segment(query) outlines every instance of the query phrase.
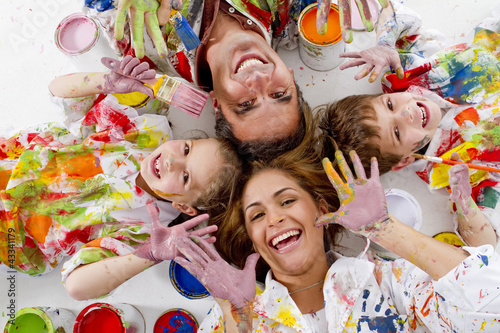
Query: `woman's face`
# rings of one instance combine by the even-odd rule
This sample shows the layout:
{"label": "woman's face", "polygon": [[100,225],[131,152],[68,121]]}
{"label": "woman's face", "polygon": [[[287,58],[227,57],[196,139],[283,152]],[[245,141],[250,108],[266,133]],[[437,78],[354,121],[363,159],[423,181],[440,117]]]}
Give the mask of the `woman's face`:
{"label": "woman's face", "polygon": [[246,229],[254,245],[255,251],[259,253],[270,266],[274,274],[299,275],[308,272],[322,257],[324,261],[323,228],[314,227],[316,218],[327,212],[326,203],[318,205],[307,192],[300,187],[295,180],[278,170],[265,170],[254,176],[248,183],[243,194],[243,210]]}

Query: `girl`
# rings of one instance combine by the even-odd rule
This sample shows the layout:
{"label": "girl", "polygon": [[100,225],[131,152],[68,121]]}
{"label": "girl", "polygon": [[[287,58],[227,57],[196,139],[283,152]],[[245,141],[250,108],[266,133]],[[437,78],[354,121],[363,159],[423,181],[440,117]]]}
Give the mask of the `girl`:
{"label": "girl", "polygon": [[[73,256],[63,269],[63,281],[80,266],[130,252],[147,245],[151,230],[146,205],[154,202],[159,209],[158,221],[167,225],[182,212],[192,216],[202,211],[216,210],[229,193],[227,189],[239,171],[241,163],[234,149],[225,140],[213,139],[171,141],[171,130],[166,117],[152,114],[139,115],[135,109],[119,104],[112,93],[123,93],[140,90],[152,96],[152,91],[142,84],[156,75],[145,63],[140,63],[137,58],[127,57],[121,61],[106,59],[105,64],[111,69],[111,73],[92,73],[74,74],[56,78],[49,86],[55,96],[72,98],[56,98],[68,117],[65,126],[52,123],[28,129],[7,140],[1,140],[0,182],[1,262],[21,272],[34,275],[50,272],[64,257]],[[204,217],[186,225],[187,230],[200,223]],[[9,257],[8,249],[15,250],[15,256]],[[160,260],[153,256],[149,266]],[[214,230],[212,228],[197,234],[201,235]],[[151,259],[143,251],[138,254]],[[220,200],[209,206],[214,198]]]}
{"label": "girl", "polygon": [[[500,293],[498,289],[499,256],[489,244],[479,248],[457,248],[425,236],[388,215],[384,192],[379,180],[376,159],[372,164],[372,177],[367,179],[356,153],[351,154],[357,177],[353,176],[340,152],[336,156],[344,181],[339,177],[328,160],[325,165],[342,204],[337,212],[324,215],[330,210],[329,198],[314,190],[317,185],[307,176],[299,176],[312,166],[280,156],[268,166],[255,165],[249,177],[241,183],[242,189],[226,221],[239,226],[230,236],[234,238],[233,252],[223,254],[234,259],[234,263],[243,268],[242,259],[249,256],[242,272],[229,265],[203,240],[196,236],[180,241],[179,250],[187,259],[179,258],[175,259],[203,282],[219,303],[200,326],[199,332],[211,332],[220,330],[247,332],[370,332],[375,331],[408,332],[449,331],[472,332],[484,327],[497,331],[500,306]],[[324,253],[323,241],[327,225],[332,222],[345,226],[405,258],[387,262],[369,253],[353,258],[343,257],[333,252]],[[259,254],[269,266],[264,286],[258,285],[257,296],[253,287],[255,280],[253,273]]]}

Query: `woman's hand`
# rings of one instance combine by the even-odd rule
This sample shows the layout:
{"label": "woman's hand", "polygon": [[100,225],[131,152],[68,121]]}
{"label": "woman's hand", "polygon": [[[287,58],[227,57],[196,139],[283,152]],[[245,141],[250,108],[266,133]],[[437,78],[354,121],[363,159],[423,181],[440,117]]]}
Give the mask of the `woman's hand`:
{"label": "woman's hand", "polygon": [[[171,260],[181,255],[178,246],[180,239],[186,239],[191,236],[197,236],[202,237],[217,230],[217,226],[213,225],[192,231],[188,231],[207,219],[209,214],[202,214],[181,224],[171,227],[163,226],[159,221],[157,206],[148,203],[147,207],[152,223],[151,239],[149,243],[134,251],[134,255],[139,257],[148,259],[157,263],[166,260]],[[211,243],[216,242],[213,236],[203,240],[204,242]]]}
{"label": "woman's hand", "polygon": [[354,59],[340,65],[341,70],[362,65],[365,65],[362,71],[355,75],[355,80],[359,80],[370,74],[369,81],[371,83],[375,82],[382,72],[385,67],[389,67],[396,72],[397,77],[401,79],[404,75],[404,73],[398,52],[394,49],[384,45],[377,45],[369,49],[358,52],[347,52],[340,55],[341,58],[352,58]]}
{"label": "woman's hand", "polygon": [[345,160],[343,155],[340,151],[336,151],[335,156],[345,182],[334,169],[331,162],[327,158],[323,159],[323,165],[330,181],[337,191],[341,205],[338,211],[324,215],[316,222],[316,226],[321,226],[330,223],[337,223],[342,225],[354,232],[361,234],[369,238],[376,231],[382,228],[389,220],[386,198],[382,185],[379,178],[378,164],[375,158],[372,159],[371,168],[371,177],[367,179],[363,166],[357,154],[353,151],[350,152],[350,156],[353,163],[357,178],[355,179]]}
{"label": "woman's hand", "polygon": [[149,64],[146,62],[142,62],[137,58],[128,55],[120,61],[112,58],[102,57],[101,62],[112,71],[104,75],[105,83],[102,92],[107,94],[112,93],[128,93],[138,91],[147,95],[153,98],[154,96],[153,90],[145,85],[144,83],[155,78],[156,74],[155,70],[149,68]]}

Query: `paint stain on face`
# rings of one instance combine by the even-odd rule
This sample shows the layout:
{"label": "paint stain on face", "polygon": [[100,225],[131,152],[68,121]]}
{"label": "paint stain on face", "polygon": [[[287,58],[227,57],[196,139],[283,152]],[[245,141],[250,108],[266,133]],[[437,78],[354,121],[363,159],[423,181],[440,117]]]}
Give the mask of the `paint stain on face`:
{"label": "paint stain on face", "polygon": [[430,137],[428,135],[424,135],[426,136],[419,142],[416,142],[413,147],[412,152],[418,151],[428,144],[430,141]]}
{"label": "paint stain on face", "polygon": [[158,195],[165,198],[173,197],[175,196],[180,197],[184,196],[183,194],[173,193],[164,192],[154,188],[152,190]]}

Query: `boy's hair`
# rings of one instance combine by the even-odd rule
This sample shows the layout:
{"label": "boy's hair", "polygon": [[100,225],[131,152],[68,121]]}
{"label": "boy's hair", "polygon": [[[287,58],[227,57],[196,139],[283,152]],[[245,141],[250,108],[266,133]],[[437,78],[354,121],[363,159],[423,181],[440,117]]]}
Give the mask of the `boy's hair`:
{"label": "boy's hair", "polygon": [[[377,116],[373,104],[373,100],[382,94],[378,94],[370,95],[366,94],[364,95],[352,95],[335,102],[319,107],[316,113],[316,121],[321,132],[319,136],[321,147],[321,155],[333,159],[337,145],[346,157],[351,150],[355,150],[361,160],[367,174],[370,174],[371,157],[377,157],[380,174],[390,171],[392,166],[400,162],[403,156],[389,153],[385,154],[381,153],[379,145],[375,143],[375,139],[380,137],[380,128],[369,121],[377,122]],[[350,166],[352,166],[349,159]]]}
{"label": "boy's hair", "polygon": [[269,160],[282,153],[291,150],[298,146],[303,139],[306,133],[306,127],[312,117],[312,112],[307,102],[303,100],[302,92],[297,84],[295,83],[297,93],[298,105],[299,123],[297,128],[291,135],[277,139],[267,140],[261,140],[241,141],[234,136],[231,124],[228,122],[219,106],[217,112],[215,128],[216,135],[227,139],[236,146],[239,154],[248,162],[259,159],[264,161]]}
{"label": "boy's hair", "polygon": [[[214,219],[210,218],[210,224],[217,224],[219,228],[215,234],[216,238],[215,247],[224,259],[240,268],[243,268],[247,257],[254,252],[253,244],[246,230],[243,209],[243,193],[248,182],[255,175],[266,170],[279,170],[295,180],[313,199],[317,204],[321,198],[326,200],[329,211],[334,212],[340,207],[336,191],[330,183],[326,174],[323,169],[319,157],[314,149],[312,140],[304,140],[298,147],[277,157],[271,161],[253,161],[241,175],[233,190],[232,198],[227,210]],[[337,244],[343,228],[339,225],[330,225],[325,231],[325,250],[328,250]],[[263,281],[269,268],[261,257],[256,268],[258,281]]]}

